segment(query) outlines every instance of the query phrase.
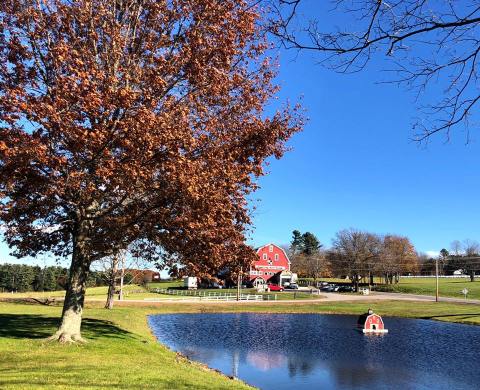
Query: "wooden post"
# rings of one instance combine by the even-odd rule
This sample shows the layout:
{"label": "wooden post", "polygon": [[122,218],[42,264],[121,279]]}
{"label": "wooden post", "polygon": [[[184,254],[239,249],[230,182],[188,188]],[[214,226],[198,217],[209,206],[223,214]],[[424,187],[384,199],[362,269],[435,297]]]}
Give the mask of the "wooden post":
{"label": "wooden post", "polygon": [[436,302],[439,302],[439,274],[438,261],[438,257],[435,262],[436,274]]}

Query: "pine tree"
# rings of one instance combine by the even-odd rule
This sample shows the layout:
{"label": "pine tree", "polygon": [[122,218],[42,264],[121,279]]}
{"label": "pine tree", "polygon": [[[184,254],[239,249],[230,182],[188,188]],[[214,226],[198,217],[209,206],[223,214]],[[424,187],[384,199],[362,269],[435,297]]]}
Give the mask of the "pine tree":
{"label": "pine tree", "polygon": [[317,238],[313,233],[307,232],[302,235],[302,251],[305,255],[310,256],[318,253],[320,248],[322,247],[319,240]]}
{"label": "pine tree", "polygon": [[303,240],[301,232],[298,230],[294,230],[292,233],[292,239],[291,243],[290,248],[293,254],[295,254],[302,251],[303,244]]}

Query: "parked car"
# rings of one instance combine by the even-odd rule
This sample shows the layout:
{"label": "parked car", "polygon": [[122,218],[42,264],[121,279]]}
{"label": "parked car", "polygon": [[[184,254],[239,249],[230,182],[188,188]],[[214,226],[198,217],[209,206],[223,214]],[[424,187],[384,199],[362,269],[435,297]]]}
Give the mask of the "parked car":
{"label": "parked car", "polygon": [[330,292],[335,292],[339,291],[340,286],[334,284],[330,284],[330,285],[322,287],[321,290],[321,291]]}
{"label": "parked car", "polygon": [[287,286],[285,286],[285,290],[286,289],[298,290],[299,286],[298,288],[298,284],[294,283],[291,283]]}
{"label": "parked car", "polygon": [[281,286],[280,286],[273,284],[268,284],[267,286],[270,290],[271,291],[284,291],[284,288]]}
{"label": "parked car", "polygon": [[338,291],[341,292],[353,292],[353,287],[351,286],[341,286]]}

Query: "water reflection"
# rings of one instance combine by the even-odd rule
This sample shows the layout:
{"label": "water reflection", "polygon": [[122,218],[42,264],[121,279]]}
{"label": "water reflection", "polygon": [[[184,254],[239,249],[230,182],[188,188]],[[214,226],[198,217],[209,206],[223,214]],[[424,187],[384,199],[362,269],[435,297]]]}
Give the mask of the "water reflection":
{"label": "water reflection", "polygon": [[[287,361],[287,357],[282,354],[278,353],[274,353],[270,354],[267,352],[256,351],[252,351],[247,353],[246,361],[256,367],[262,371],[268,371],[274,368],[280,367],[284,366]],[[234,352],[239,353],[239,351],[237,350]]]}
{"label": "water reflection", "polygon": [[318,388],[327,389],[424,389],[476,389],[480,380],[480,355],[477,349],[471,347],[480,343],[480,327],[409,319],[387,318],[386,322],[390,332],[386,335],[364,335],[354,329],[356,318],[351,316],[300,314],[242,314],[185,314],[152,316],[149,320],[154,333],[161,342],[191,358],[264,389]]}

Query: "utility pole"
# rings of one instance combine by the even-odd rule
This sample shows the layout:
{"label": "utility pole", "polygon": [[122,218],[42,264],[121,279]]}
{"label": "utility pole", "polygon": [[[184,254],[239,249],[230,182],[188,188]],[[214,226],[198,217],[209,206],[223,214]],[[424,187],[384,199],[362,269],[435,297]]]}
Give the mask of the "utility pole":
{"label": "utility pole", "polygon": [[435,261],[436,277],[436,302],[439,302],[439,270],[438,263],[439,261],[438,256]]}
{"label": "utility pole", "polygon": [[241,270],[240,270],[237,277],[237,295],[236,300],[238,301],[240,300],[240,296],[241,280]]}

